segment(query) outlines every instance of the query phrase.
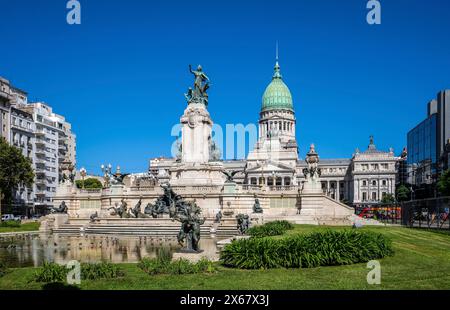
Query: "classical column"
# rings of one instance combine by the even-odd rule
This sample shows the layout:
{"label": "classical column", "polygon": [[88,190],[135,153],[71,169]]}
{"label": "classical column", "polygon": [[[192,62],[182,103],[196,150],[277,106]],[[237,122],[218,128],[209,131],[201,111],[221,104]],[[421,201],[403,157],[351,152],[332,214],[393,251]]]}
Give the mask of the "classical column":
{"label": "classical column", "polygon": [[337,201],[340,201],[340,184],[339,179],[336,183],[336,193],[337,197],[335,197]]}

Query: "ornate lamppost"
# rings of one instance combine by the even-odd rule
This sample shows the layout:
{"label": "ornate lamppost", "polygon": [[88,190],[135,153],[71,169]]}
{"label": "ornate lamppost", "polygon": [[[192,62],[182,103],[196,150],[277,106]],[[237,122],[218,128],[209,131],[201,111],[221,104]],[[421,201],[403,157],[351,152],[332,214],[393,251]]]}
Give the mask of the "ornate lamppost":
{"label": "ornate lamppost", "polygon": [[108,187],[110,182],[110,178],[112,169],[112,165],[110,164],[107,165],[109,166],[105,166],[103,163],[101,166],[101,169],[104,175],[105,185],[105,187]]}
{"label": "ornate lamppost", "polygon": [[83,166],[80,170],[80,174],[82,178],[82,189],[86,188],[85,187],[85,185],[84,181],[87,174],[87,172],[85,168]]}

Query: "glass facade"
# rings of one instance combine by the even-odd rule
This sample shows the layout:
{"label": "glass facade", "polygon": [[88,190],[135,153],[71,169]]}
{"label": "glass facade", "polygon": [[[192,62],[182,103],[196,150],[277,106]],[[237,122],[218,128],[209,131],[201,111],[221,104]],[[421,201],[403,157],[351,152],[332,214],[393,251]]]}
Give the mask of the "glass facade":
{"label": "glass facade", "polygon": [[413,129],[409,132],[407,137],[408,153],[408,160],[407,158],[408,165],[426,163],[431,163],[435,167],[438,161],[437,146],[437,114],[433,114],[428,118]]}

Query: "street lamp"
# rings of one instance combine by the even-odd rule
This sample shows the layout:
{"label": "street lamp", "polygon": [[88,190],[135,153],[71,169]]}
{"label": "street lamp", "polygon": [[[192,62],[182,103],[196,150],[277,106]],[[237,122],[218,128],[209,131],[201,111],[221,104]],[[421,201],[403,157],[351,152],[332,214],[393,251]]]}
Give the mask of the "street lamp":
{"label": "street lamp", "polygon": [[80,174],[82,178],[82,189],[86,188],[85,187],[84,180],[87,173],[86,169],[83,166],[80,170]]}

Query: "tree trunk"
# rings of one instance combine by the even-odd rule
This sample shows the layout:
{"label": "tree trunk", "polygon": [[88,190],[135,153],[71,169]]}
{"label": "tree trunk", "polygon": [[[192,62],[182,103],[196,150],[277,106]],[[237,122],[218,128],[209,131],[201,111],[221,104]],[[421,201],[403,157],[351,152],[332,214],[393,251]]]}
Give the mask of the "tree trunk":
{"label": "tree trunk", "polygon": [[0,190],[0,223],[1,221],[2,211],[2,207],[3,193],[1,192],[1,188]]}

